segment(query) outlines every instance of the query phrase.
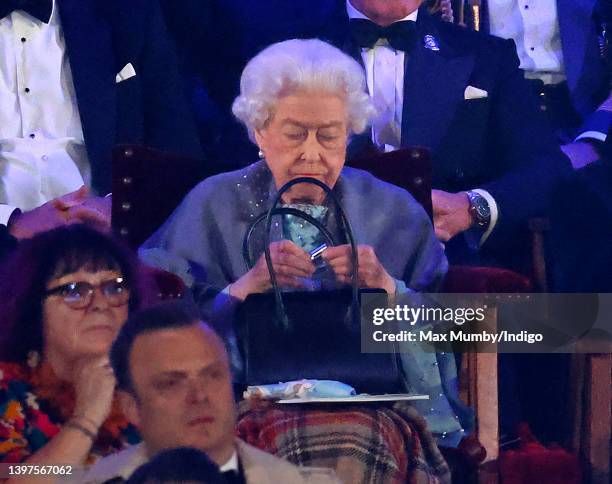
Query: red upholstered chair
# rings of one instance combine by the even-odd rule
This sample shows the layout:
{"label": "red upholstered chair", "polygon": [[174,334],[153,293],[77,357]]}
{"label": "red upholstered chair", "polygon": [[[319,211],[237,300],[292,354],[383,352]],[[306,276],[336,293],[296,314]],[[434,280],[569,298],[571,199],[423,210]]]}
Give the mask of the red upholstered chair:
{"label": "red upholstered chair", "polygon": [[205,165],[203,161],[179,155],[157,151],[146,147],[133,145],[121,145],[116,147],[113,153],[113,180],[112,223],[114,232],[132,247],[137,248],[163,223],[191,189],[204,178],[204,169]]}
{"label": "red upholstered chair", "polygon": [[142,299],[141,304],[142,307],[149,307],[164,301],[182,298],[186,291],[185,285],[181,278],[170,272],[156,268],[142,265],[140,268],[140,275]]}
{"label": "red upholstered chair", "polygon": [[[135,250],[162,224],[191,188],[200,181],[203,175],[202,161],[175,155],[135,145],[122,145],[116,147],[113,154],[113,198],[112,223],[114,232]],[[185,294],[186,288],[181,278],[167,271],[143,265],[140,268],[140,276],[142,296],[142,306],[146,307],[165,301],[180,298]]]}

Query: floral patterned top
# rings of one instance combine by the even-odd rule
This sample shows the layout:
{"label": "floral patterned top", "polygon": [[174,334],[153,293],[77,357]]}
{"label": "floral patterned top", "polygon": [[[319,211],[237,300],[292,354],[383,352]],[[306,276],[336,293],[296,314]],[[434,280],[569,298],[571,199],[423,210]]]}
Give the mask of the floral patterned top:
{"label": "floral patterned top", "polygon": [[[0,463],[15,463],[24,461],[40,449],[60,431],[61,425],[70,418],[74,409],[74,391],[71,385],[58,379],[48,365],[42,364],[33,370],[23,365],[0,362]],[[127,421],[119,409],[117,398],[115,399],[109,416],[101,428],[86,463],[90,464],[99,458],[122,449],[128,445],[138,443],[140,439],[136,428]]]}

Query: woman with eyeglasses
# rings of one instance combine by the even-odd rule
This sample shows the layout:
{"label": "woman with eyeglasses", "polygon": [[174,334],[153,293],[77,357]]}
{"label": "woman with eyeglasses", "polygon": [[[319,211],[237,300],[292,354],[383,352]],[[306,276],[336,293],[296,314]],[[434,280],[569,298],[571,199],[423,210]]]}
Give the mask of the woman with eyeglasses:
{"label": "woman with eyeglasses", "polygon": [[[0,275],[0,399],[0,462],[52,465],[51,472],[56,479],[59,473],[74,474],[81,466],[139,440],[136,430],[123,417],[114,396],[115,379],[107,357],[110,346],[128,314],[139,302],[134,261],[131,254],[111,238],[81,224],[48,231],[21,243],[15,253],[5,262]],[[2,466],[5,470],[21,483],[27,482],[28,477],[21,475],[26,468]],[[31,467],[35,474],[42,467]]]}

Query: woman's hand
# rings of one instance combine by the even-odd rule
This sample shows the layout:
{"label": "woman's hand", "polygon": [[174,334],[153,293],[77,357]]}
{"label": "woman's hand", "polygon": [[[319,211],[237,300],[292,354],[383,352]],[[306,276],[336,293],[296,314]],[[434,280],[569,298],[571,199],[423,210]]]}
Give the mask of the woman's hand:
{"label": "woman's hand", "polygon": [[[311,259],[309,254],[292,242],[287,240],[270,243],[270,252],[273,266],[279,286],[299,288],[304,286],[300,278],[310,278],[316,269]],[[271,288],[271,280],[264,254],[262,254],[253,268],[230,286],[230,295],[243,301],[249,294],[264,292]]]}
{"label": "woman's hand", "polygon": [[108,357],[102,357],[84,362],[80,368],[77,368],[77,376],[75,384],[76,401],[74,413],[74,417],[83,419],[83,423],[89,428],[90,425],[95,427],[95,429],[88,429],[97,434],[97,432],[110,413],[116,382]]}
{"label": "woman's hand", "polygon": [[[50,466],[59,465],[83,466],[93,444],[100,427],[110,413],[115,387],[115,379],[109,364],[108,356],[79,362],[75,366],[75,381],[76,403],[74,413],[72,417],[53,438],[29,457],[23,464]],[[46,477],[38,476],[22,476],[8,480],[8,484],[52,484],[58,482],[57,477],[50,475]]]}
{"label": "woman's hand", "polygon": [[[371,288],[381,288],[390,294],[395,293],[396,285],[394,278],[391,277],[380,262],[373,248],[368,245],[357,245],[358,264],[359,268],[358,275],[358,283],[360,287]],[[350,284],[352,280],[352,270],[351,249],[350,245],[344,245],[327,248],[323,253],[322,257],[332,269],[335,274],[337,280],[341,283]]]}

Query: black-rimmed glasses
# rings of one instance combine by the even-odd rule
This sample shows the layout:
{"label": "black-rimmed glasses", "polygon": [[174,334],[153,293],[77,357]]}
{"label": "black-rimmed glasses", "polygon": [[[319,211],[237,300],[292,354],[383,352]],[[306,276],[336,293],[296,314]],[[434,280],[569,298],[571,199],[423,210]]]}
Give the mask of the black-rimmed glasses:
{"label": "black-rimmed glasses", "polygon": [[90,305],[93,298],[93,293],[98,289],[110,306],[121,306],[127,303],[130,295],[129,287],[123,277],[118,277],[103,281],[98,284],[93,284],[83,281],[75,281],[45,290],[44,297],[55,296],[61,297],[66,304],[73,308],[78,309],[84,308]]}

